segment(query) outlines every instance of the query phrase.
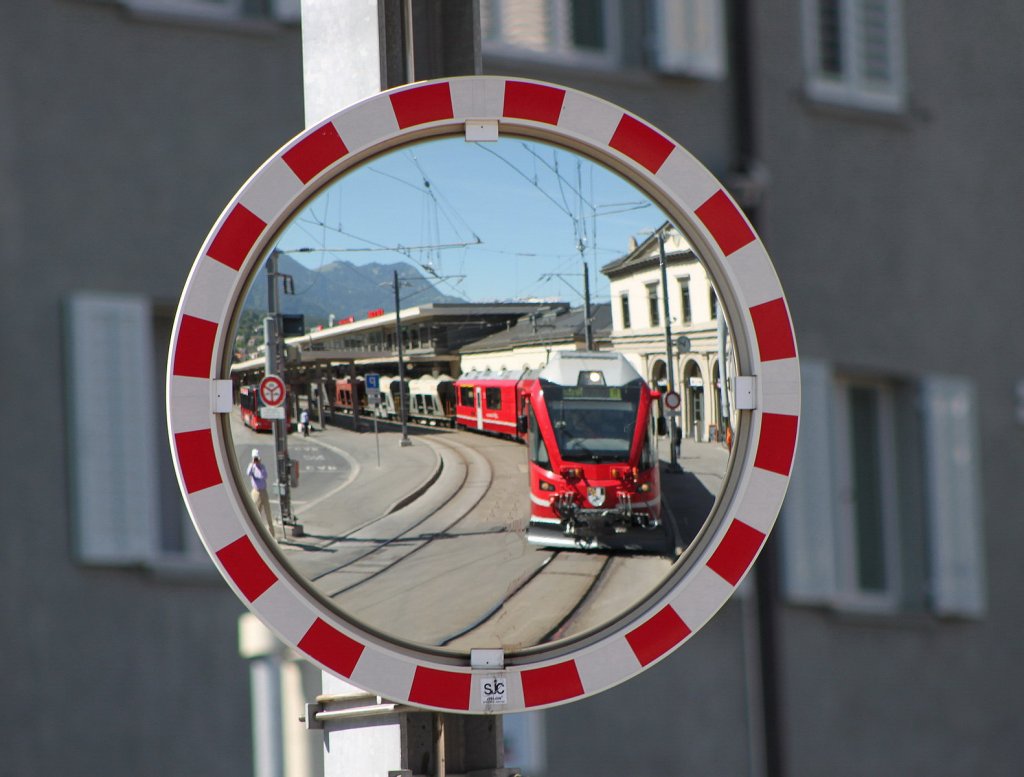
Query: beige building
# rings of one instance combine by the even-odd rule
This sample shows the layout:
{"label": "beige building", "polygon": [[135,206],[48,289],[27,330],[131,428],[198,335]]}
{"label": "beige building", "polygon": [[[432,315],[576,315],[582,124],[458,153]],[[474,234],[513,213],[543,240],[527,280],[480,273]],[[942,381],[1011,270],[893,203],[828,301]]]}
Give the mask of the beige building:
{"label": "beige building", "polygon": [[[722,351],[731,352],[715,289],[702,263],[684,235],[673,225],[665,223],[641,243],[632,246],[626,255],[602,267],[601,271],[609,278],[612,316],[611,344],[613,349],[622,353],[655,386],[675,389],[683,398],[681,424],[685,436],[699,440],[715,439],[725,431],[729,402],[722,392]],[[671,343],[671,366],[666,341],[666,303],[669,339]],[[662,271],[662,253],[664,257],[664,275]]]}

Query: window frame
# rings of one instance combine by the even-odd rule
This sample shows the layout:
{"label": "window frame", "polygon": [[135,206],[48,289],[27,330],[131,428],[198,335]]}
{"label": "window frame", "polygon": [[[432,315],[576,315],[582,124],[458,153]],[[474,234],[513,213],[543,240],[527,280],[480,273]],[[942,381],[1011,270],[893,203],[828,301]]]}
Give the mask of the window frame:
{"label": "window frame", "polygon": [[650,0],[651,11],[649,35],[653,52],[653,65],[661,73],[718,81],[724,80],[728,74],[725,3],[720,0]]}
{"label": "window frame", "polygon": [[265,6],[253,0],[110,0],[131,13],[146,18],[173,20],[178,19],[214,23],[247,23],[274,22],[288,25],[301,23],[300,0],[268,0]]}
{"label": "window frame", "polygon": [[[840,49],[840,71],[837,75],[827,74],[821,65],[822,52],[820,0],[802,0],[803,52],[807,94],[812,100],[847,107],[880,112],[902,113],[906,105],[905,46],[903,28],[902,0],[836,0],[838,14]],[[868,2],[880,2],[886,16],[885,31],[885,50],[890,64],[888,77],[885,81],[872,80],[862,74],[864,64],[862,26],[858,19]]]}
{"label": "window frame", "polygon": [[[898,486],[895,417],[895,389],[889,381],[841,374],[835,377],[833,386],[835,394],[836,465],[835,469],[838,551],[836,560],[838,567],[840,604],[849,609],[871,611],[894,612],[899,609],[903,596],[900,538],[900,494]],[[862,529],[856,506],[856,495],[864,486],[858,483],[857,463],[854,449],[852,393],[856,391],[871,391],[876,400],[876,457],[872,460],[877,466],[880,505],[881,559],[874,559],[875,564],[881,563],[885,580],[883,588],[875,590],[862,585],[862,545],[859,539]]]}
{"label": "window frame", "polygon": [[573,0],[535,0],[538,7],[553,21],[541,48],[521,45],[505,40],[501,32],[502,4],[516,0],[481,0],[480,6],[481,26],[481,46],[487,56],[530,59],[549,63],[610,69],[618,66],[621,59],[622,44],[618,34],[620,30],[621,0],[600,0],[603,13],[605,44],[602,49],[593,49],[577,46],[572,39],[570,7]]}
{"label": "window frame", "polygon": [[[939,618],[980,619],[987,611],[984,523],[977,391],[973,380],[965,376],[934,374],[906,377],[839,370],[830,362],[803,357],[800,367],[802,404],[800,439],[782,517],[782,584],[787,602],[797,605],[821,606],[843,612],[890,616],[929,615]],[[841,493],[849,470],[848,433],[843,430],[846,411],[842,405],[843,381],[887,385],[891,435],[896,437],[888,470],[896,479],[894,536],[887,546],[895,572],[889,576],[893,584],[885,595],[865,594],[850,587],[854,551],[851,545],[849,515],[842,516]]]}
{"label": "window frame", "polygon": [[622,325],[622,329],[631,329],[631,316],[629,295],[626,291],[619,294],[620,304],[620,314]]}
{"label": "window frame", "polygon": [[659,288],[659,284],[656,282],[645,284],[646,293],[648,304],[648,321],[651,328],[657,327],[661,325],[661,310]]}
{"label": "window frame", "polygon": [[689,277],[679,278],[680,300],[680,314],[682,324],[687,325],[693,323],[692,301],[690,291],[690,281]]}

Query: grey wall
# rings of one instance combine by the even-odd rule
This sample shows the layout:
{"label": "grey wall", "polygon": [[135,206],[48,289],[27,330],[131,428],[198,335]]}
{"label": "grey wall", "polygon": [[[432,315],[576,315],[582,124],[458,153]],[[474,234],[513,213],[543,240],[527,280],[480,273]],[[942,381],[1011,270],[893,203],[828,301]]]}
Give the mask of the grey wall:
{"label": "grey wall", "polygon": [[86,568],[71,560],[60,305],[70,292],[83,289],[140,293],[173,306],[198,248],[220,210],[256,166],[302,126],[301,59],[297,29],[194,26],[134,20],[106,3],[41,0],[6,4],[0,14],[0,264],[3,272],[2,387],[3,538],[0,542],[0,774],[131,775],[160,774],[251,774],[247,672],[237,655],[235,621],[243,608],[216,574],[177,580],[142,571]]}
{"label": "grey wall", "polygon": [[[204,235],[230,196],[260,162],[303,126],[299,31],[271,26],[224,27],[159,23],[128,18],[114,4],[79,0],[7,3],[0,13],[0,262],[3,273],[0,388],[4,509],[0,561],[0,774],[251,774],[247,676],[236,651],[235,618],[243,608],[218,577],[173,580],[142,571],[87,568],[72,562],[59,306],[76,289],[131,291],[173,304]],[[771,180],[758,225],[787,292],[802,355],[888,374],[952,373],[970,376],[978,384],[989,613],[980,621],[945,621],[926,615],[878,618],[786,605],[781,609],[781,691],[787,775],[1017,774],[1022,753],[1020,571],[1020,462],[1024,460],[1024,428],[1014,420],[1014,384],[1024,376],[1020,201],[1024,187],[1017,147],[1024,132],[1020,43],[1024,5],[1006,0],[971,15],[950,0],[904,2],[910,110],[888,118],[812,105],[803,94],[798,2],[749,3],[754,9],[758,144]],[[681,650],[636,679],[598,697],[547,712],[550,775],[745,774],[749,757],[744,604],[733,601]],[[558,81],[605,97],[647,118],[681,142],[719,176],[734,164],[730,85],[658,77],[634,67],[611,73],[485,59],[485,71]]]}
{"label": "grey wall", "polygon": [[1024,539],[1017,482],[1024,457],[1024,428],[1014,420],[1014,384],[1024,376],[1024,305],[1019,301],[1024,279],[1019,247],[1024,231],[1017,209],[1024,196],[1018,141],[1024,134],[1024,105],[1018,97],[1024,66],[1018,43],[1024,24],[1024,6],[1010,2],[987,3],[983,13],[966,14],[955,3],[904,2],[909,110],[890,118],[815,106],[803,96],[797,3],[757,3],[760,142],[772,178],[762,229],[790,302],[802,356],[825,358],[846,366],[914,376],[929,372],[969,375],[978,388],[989,610],[981,622],[951,622],[923,616],[893,618],[841,617],[811,610],[786,609],[783,621],[786,747],[793,775],[1017,773],[1021,754],[1023,670],[1014,656],[1024,637],[1018,593],[1021,581],[1019,550]]}
{"label": "grey wall", "polygon": [[[1018,98],[1024,63],[1018,47],[1024,6],[1008,1],[987,4],[983,12],[966,15],[958,3],[906,0],[904,9],[909,107],[897,116],[821,106],[805,97],[799,2],[748,3],[753,12],[756,142],[770,181],[757,223],[787,293],[802,356],[869,373],[913,379],[932,373],[968,376],[978,389],[988,610],[981,620],[946,620],[928,615],[866,616],[784,604],[780,611],[780,672],[785,775],[798,775],[1018,773],[1024,724],[1020,697],[1024,674],[1017,656],[1024,632],[1018,596],[1021,580],[1019,549],[1024,541],[1018,482],[1024,454],[1024,428],[1016,419],[1015,384],[1024,378],[1022,224],[1017,211],[1024,192],[1018,140],[1024,135],[1024,103]],[[586,702],[547,712],[551,774],[747,773],[743,676],[735,671],[744,631],[732,603],[686,646],[638,679]],[[609,75],[486,60],[485,68],[559,81],[599,94],[646,117],[685,145],[720,176],[733,165],[729,83],[712,85],[636,72]]]}

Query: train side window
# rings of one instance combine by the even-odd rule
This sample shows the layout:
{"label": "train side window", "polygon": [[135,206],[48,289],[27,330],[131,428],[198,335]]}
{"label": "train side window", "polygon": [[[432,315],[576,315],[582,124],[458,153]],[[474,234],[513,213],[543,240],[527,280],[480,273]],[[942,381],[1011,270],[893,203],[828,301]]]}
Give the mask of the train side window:
{"label": "train side window", "polygon": [[649,469],[655,466],[658,460],[656,445],[657,436],[656,435],[654,414],[652,409],[648,422],[645,435],[642,443],[640,464],[639,465],[641,469]]}
{"label": "train side window", "polygon": [[502,406],[501,396],[501,392],[500,388],[494,387],[490,387],[485,389],[485,405],[488,410],[500,410]]}
{"label": "train side window", "polygon": [[541,434],[532,408],[527,406],[528,418],[528,446],[530,461],[545,468],[550,468],[550,460],[545,443]]}
{"label": "train side window", "polygon": [[467,407],[474,407],[474,394],[472,386],[460,386],[459,391],[460,405]]}

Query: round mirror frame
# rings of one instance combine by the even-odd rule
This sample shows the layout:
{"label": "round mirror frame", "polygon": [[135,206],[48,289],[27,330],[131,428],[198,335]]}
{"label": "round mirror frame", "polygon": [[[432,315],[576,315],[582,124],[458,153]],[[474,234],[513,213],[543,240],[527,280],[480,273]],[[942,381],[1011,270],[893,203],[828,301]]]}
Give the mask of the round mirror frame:
{"label": "round mirror frame", "polygon": [[[375,95],[345,109],[294,138],[258,169],[225,208],[203,245],[186,282],[174,323],[167,380],[167,408],[172,452],[181,490],[199,535],[220,572],[250,610],[297,652],[324,670],[393,701],[459,713],[510,713],[567,703],[594,694],[633,677],[680,646],[719,610],[749,571],[775,521],[787,488],[796,444],[800,401],[799,365],[790,314],[774,268],[755,231],[719,181],[679,145],[643,120],[595,96],[544,82],[489,76],[474,76],[417,83]],[[387,150],[436,135],[464,134],[468,140],[485,142],[501,133],[537,139],[570,149],[616,170],[643,190],[683,229],[713,278],[732,329],[736,351],[735,408],[743,413],[727,481],[701,536],[663,585],[635,608],[595,634],[506,658],[500,649],[475,651],[462,660],[413,645],[394,643],[351,622],[309,592],[257,531],[232,468],[231,441],[222,418],[232,408],[227,362],[234,310],[270,243],[294,214],[326,185],[352,167]]]}

